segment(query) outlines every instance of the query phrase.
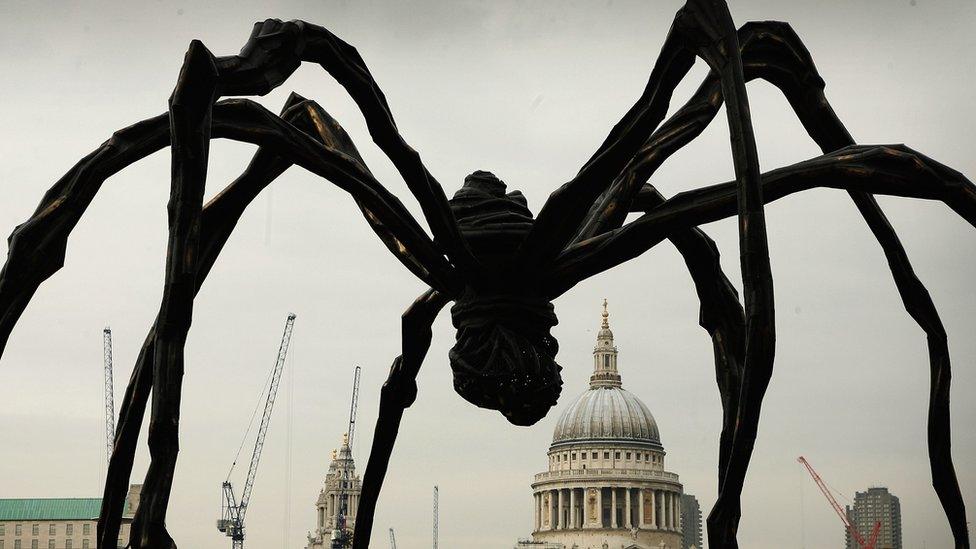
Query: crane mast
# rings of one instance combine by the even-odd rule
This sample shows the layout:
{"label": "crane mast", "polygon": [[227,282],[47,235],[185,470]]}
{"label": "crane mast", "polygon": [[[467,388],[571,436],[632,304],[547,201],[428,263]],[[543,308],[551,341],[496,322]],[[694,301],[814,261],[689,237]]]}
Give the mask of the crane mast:
{"label": "crane mast", "polygon": [[[335,530],[333,534],[332,547],[338,549],[351,546],[352,540],[352,533],[346,523],[349,512],[349,495],[345,490],[345,481],[340,479],[338,494],[339,503]],[[355,433],[355,426],[358,409],[358,400],[361,370],[361,366],[355,366],[348,426],[345,439],[345,445],[352,451],[353,438]]]}
{"label": "crane mast", "polygon": [[438,549],[438,513],[439,515],[438,503],[439,495],[438,486],[435,485],[433,491],[433,549]]}
{"label": "crane mast", "polygon": [[229,478],[222,483],[222,518],[217,521],[217,529],[232,538],[232,548],[237,549],[243,549],[243,542],[245,537],[244,522],[257,470],[265,440],[291,337],[296,314],[288,313],[275,365],[271,377],[268,389],[268,394],[259,426],[244,487],[239,502],[235,497],[234,490]]}
{"label": "crane mast", "polygon": [[880,521],[875,524],[870,540],[866,541],[864,539],[851,522],[822,479],[805,458],[801,455],[798,460],[807,470],[820,490],[824,495],[836,513],[848,530],[858,546],[864,549],[875,549],[876,541],[881,525]]}
{"label": "crane mast", "polygon": [[106,450],[107,460],[110,462],[114,449],[115,427],[114,394],[113,371],[112,342],[112,333],[110,327],[105,327],[103,331],[104,384],[105,427],[106,429]]}
{"label": "crane mast", "polygon": [[358,401],[361,367],[356,365],[355,369],[351,403],[350,410],[349,423],[347,433],[347,438],[350,449],[352,448],[358,407]]}

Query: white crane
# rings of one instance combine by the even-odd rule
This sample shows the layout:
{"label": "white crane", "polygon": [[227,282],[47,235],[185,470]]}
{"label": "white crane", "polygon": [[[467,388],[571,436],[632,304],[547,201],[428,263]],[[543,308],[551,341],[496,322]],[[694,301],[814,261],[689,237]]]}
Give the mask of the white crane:
{"label": "white crane", "polygon": [[110,462],[114,449],[115,427],[114,394],[113,371],[112,342],[112,333],[110,327],[105,327],[103,331],[104,382],[104,395],[106,438],[106,443],[107,461]]}
{"label": "white crane", "polygon": [[438,486],[435,485],[433,491],[433,549],[438,549],[438,514],[439,512],[438,507],[438,503],[439,495]]}
{"label": "white crane", "polygon": [[[332,538],[332,549],[341,549],[352,546],[353,530],[347,526],[347,518],[350,514],[349,503],[349,494],[345,492],[346,481],[340,481],[338,495],[339,502],[336,523]],[[348,427],[345,439],[345,444],[352,453],[356,421],[358,410],[358,400],[361,370],[361,366],[355,366]]]}
{"label": "white crane", "polygon": [[286,322],[280,345],[276,363],[272,372],[263,414],[257,434],[248,472],[240,501],[236,500],[232,485],[229,479],[236,463],[236,458],[226,479],[222,484],[222,510],[221,517],[217,522],[217,529],[232,539],[232,548],[237,549],[242,549],[245,535],[244,522],[255,478],[279,384],[294,324],[295,314],[289,312]]}

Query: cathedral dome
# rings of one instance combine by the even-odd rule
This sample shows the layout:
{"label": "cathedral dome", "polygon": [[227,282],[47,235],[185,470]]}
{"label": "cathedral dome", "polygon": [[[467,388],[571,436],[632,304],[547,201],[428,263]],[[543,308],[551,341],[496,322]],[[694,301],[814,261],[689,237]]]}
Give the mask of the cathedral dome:
{"label": "cathedral dome", "polygon": [[634,442],[660,450],[661,446],[658,426],[646,405],[633,394],[619,387],[604,387],[598,386],[591,388],[578,396],[562,413],[555,428],[553,438],[553,446],[572,443],[612,441],[630,443]]}
{"label": "cathedral dome", "polygon": [[633,394],[623,389],[617,365],[617,351],[609,325],[605,300],[601,329],[598,333],[594,354],[594,370],[590,380],[590,388],[578,396],[562,413],[554,431],[552,446],[556,447],[568,444],[612,441],[643,446],[662,451],[658,426],[646,405]]}

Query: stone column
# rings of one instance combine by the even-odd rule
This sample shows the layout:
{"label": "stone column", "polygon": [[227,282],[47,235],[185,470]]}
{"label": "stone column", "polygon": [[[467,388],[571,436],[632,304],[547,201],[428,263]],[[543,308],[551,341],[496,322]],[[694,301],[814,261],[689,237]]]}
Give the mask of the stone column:
{"label": "stone column", "polygon": [[549,504],[546,510],[549,514],[549,530],[556,530],[556,515],[554,502],[551,500],[555,499],[555,490],[549,490]]}
{"label": "stone column", "polygon": [[652,520],[651,525],[653,529],[659,528],[658,514],[657,495],[657,491],[653,489],[650,490],[651,496],[651,516]]}
{"label": "stone column", "polygon": [[560,488],[561,489],[557,489],[557,521],[556,525],[558,529],[565,529],[565,524],[563,518],[564,497],[563,496],[564,490]]}
{"label": "stone column", "polygon": [[674,529],[673,501],[672,493],[668,491],[664,491],[665,499],[665,508],[667,512],[667,526],[670,531]]}
{"label": "stone column", "polygon": [[597,527],[603,528],[603,515],[602,511],[603,507],[602,493],[602,488],[598,486],[597,491]]}
{"label": "stone column", "polygon": [[534,532],[539,530],[539,509],[538,494],[533,492],[533,499],[534,517],[533,530]]}
{"label": "stone column", "polygon": [[576,505],[576,488],[570,488],[569,515],[569,528],[573,529],[577,529],[576,518],[577,520]]}
{"label": "stone column", "polygon": [[625,501],[625,509],[624,526],[628,529],[632,528],[633,525],[632,520],[631,495],[631,490],[628,486],[624,489]]}
{"label": "stone column", "polygon": [[645,490],[641,489],[638,489],[638,528],[645,528],[644,513],[645,513],[644,504]]}
{"label": "stone column", "polygon": [[539,531],[543,530],[544,523],[545,519],[545,511],[543,505],[543,495],[540,491],[537,494],[538,499],[537,504],[537,509],[539,516]]}
{"label": "stone column", "polygon": [[616,511],[617,509],[617,488],[612,486],[611,491],[611,528],[616,528],[618,527]]}
{"label": "stone column", "polygon": [[664,528],[670,531],[671,527],[671,492],[665,490],[663,494],[664,498]]}

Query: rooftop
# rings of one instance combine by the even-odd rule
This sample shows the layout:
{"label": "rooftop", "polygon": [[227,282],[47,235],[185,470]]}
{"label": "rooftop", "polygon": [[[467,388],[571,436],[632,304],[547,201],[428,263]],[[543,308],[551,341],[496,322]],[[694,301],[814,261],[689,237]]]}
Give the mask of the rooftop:
{"label": "rooftop", "polygon": [[98,518],[101,506],[101,498],[26,498],[22,499],[0,499],[0,521],[35,520],[94,520]]}

